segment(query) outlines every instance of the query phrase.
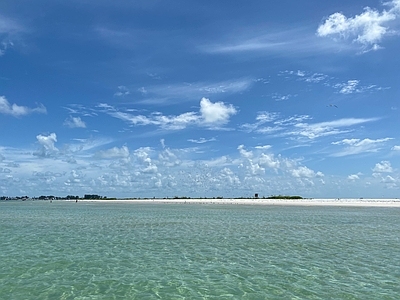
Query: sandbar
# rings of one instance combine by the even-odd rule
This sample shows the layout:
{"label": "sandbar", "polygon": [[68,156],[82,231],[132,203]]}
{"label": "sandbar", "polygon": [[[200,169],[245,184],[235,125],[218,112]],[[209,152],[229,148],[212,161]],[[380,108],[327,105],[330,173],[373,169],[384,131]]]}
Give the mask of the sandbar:
{"label": "sandbar", "polygon": [[299,206],[327,206],[360,207],[400,207],[400,199],[353,199],[349,198],[339,199],[287,199],[264,199],[260,198],[248,199],[226,198],[220,199],[198,199],[194,198],[188,199],[168,199],[129,199],[113,200],[101,199],[97,200],[93,199],[88,200],[82,199],[78,202],[91,202],[114,203],[148,204],[152,203],[157,204],[214,204],[253,205],[266,205]]}

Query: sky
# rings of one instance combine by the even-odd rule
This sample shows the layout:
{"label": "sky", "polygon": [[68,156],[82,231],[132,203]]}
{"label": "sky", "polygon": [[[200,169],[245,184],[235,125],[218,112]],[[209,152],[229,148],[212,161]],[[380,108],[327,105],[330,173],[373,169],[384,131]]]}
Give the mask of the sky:
{"label": "sky", "polygon": [[234,1],[88,0],[2,0],[0,4],[0,196],[80,195],[93,194],[109,197],[252,197],[257,193],[260,197],[281,194],[317,198],[396,198],[400,196],[400,58],[400,0],[384,1],[370,0],[338,1],[294,0],[270,1]]}

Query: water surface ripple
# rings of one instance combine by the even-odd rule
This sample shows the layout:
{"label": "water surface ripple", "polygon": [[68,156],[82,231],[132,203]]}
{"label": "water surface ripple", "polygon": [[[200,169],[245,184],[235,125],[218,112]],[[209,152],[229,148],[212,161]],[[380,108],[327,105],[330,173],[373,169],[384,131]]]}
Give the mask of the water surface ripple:
{"label": "water surface ripple", "polygon": [[400,299],[400,208],[284,207],[272,206],[217,205],[80,203],[57,201],[51,203],[38,201],[30,202],[0,202],[0,299],[371,299]]}

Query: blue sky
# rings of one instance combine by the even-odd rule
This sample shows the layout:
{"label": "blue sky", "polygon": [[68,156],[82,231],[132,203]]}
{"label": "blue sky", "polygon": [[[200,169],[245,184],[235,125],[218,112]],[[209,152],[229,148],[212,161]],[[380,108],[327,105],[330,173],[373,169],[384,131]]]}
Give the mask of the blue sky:
{"label": "blue sky", "polygon": [[20,196],[97,194],[110,197],[168,197],[179,196],[202,197],[232,197],[283,194],[330,198],[341,197],[399,197],[400,177],[399,92],[400,0],[380,1],[182,1],[36,0],[5,0],[0,2],[0,195]]}

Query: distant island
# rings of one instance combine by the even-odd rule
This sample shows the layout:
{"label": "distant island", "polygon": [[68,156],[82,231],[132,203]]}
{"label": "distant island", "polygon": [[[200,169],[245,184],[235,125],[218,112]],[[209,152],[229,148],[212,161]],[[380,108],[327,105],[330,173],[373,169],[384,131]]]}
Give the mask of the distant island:
{"label": "distant island", "polygon": [[50,195],[43,195],[38,197],[20,196],[13,197],[5,196],[0,196],[0,200],[23,200],[21,201],[30,200],[80,200],[78,199],[85,200],[117,200],[117,198],[109,198],[105,196],[101,196],[96,194],[86,194],[82,197],[71,195],[70,195],[63,197],[56,196]]}
{"label": "distant island", "polygon": [[[112,198],[95,194],[86,194],[82,197],[72,195],[68,195],[64,197],[62,197],[51,195],[43,195],[38,197],[20,196],[11,197],[7,196],[0,196],[0,200],[23,200],[21,201],[30,200],[129,200],[139,200],[162,199],[215,199],[225,199],[221,196],[215,197],[195,197],[193,198],[185,196],[163,197],[138,197],[118,198],[112,197]],[[300,196],[280,195],[274,195],[266,197],[259,197],[257,193],[252,197],[228,197],[228,199],[232,198],[239,199],[283,199],[287,200],[304,199],[304,198]]]}
{"label": "distant island", "polygon": [[270,196],[264,199],[291,199],[289,200],[296,199],[304,199],[303,197],[299,196],[295,196],[279,195],[273,195],[275,196]]}

